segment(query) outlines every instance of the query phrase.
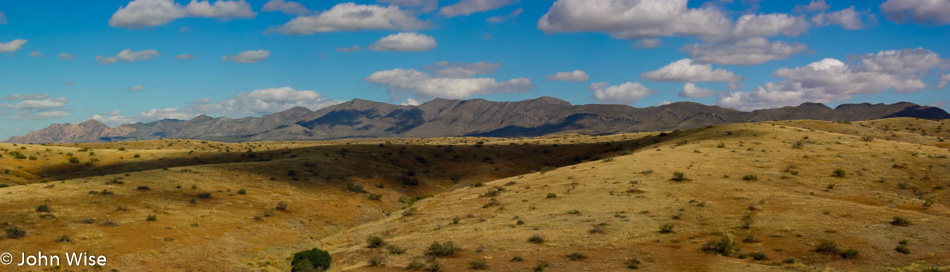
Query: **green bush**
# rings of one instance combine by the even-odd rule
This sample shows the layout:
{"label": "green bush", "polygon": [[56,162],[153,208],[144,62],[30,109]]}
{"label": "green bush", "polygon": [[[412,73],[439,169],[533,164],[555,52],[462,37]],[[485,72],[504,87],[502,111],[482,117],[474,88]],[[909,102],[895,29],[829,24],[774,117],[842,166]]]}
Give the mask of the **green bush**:
{"label": "green bush", "polygon": [[317,271],[327,270],[330,266],[332,258],[328,252],[317,248],[312,249],[295,253],[291,262],[292,266],[292,272]]}
{"label": "green bush", "polygon": [[909,254],[910,252],[910,250],[905,246],[907,245],[900,244],[894,249],[898,252],[904,254]]}
{"label": "green bush", "polygon": [[672,233],[673,231],[674,226],[671,224],[665,224],[660,227],[660,231],[659,232],[664,234],[668,233]]}
{"label": "green bush", "polygon": [[579,252],[574,252],[567,255],[565,257],[572,261],[576,261],[580,260],[587,259],[587,257],[586,255]]}
{"label": "green bush", "polygon": [[832,174],[833,177],[837,177],[842,178],[846,176],[846,174],[845,170],[838,168],[839,169],[835,169]]}
{"label": "green bush", "polygon": [[78,158],[72,157],[68,159],[69,163],[71,163],[76,164],[80,162]]}
{"label": "green bush", "polygon": [[754,181],[758,180],[758,177],[756,175],[752,174],[747,174],[742,177],[742,180],[747,181]]}
{"label": "green bush", "polygon": [[545,239],[542,235],[538,234],[534,234],[527,240],[531,243],[538,244],[544,243]]}
{"label": "green bush", "polygon": [[820,242],[820,244],[816,247],[815,251],[821,253],[836,253],[838,252],[838,248],[835,242],[830,240],[827,240]]}
{"label": "green bush", "polygon": [[366,243],[367,241],[367,247],[370,248],[378,248],[386,244],[386,243],[382,237],[376,236],[372,236],[368,238],[367,237]]}
{"label": "green bush", "polygon": [[26,235],[26,231],[21,228],[17,226],[12,226],[14,227],[9,227],[5,229],[8,238],[13,239],[17,239],[25,236]]}
{"label": "green bush", "polygon": [[400,255],[406,252],[406,250],[397,246],[393,245],[389,245],[388,247],[387,245],[387,251],[391,254],[396,255]]}
{"label": "green bush", "polygon": [[426,252],[426,256],[427,255],[438,257],[445,257],[454,255],[456,251],[460,250],[460,248],[454,246],[453,242],[448,241],[441,245],[439,242],[433,242],[430,246]]}
{"label": "green bush", "polygon": [[487,261],[483,259],[473,261],[469,262],[470,269],[477,270],[484,270],[488,269],[488,266]]}
{"label": "green bush", "polygon": [[852,259],[856,258],[859,253],[857,250],[849,248],[840,254],[843,259]]}
{"label": "green bush", "polygon": [[723,236],[719,241],[712,241],[708,242],[702,247],[702,251],[716,254],[728,257],[733,255],[739,251],[737,243],[731,238],[727,236]]}
{"label": "green bush", "polygon": [[639,264],[640,266],[641,262],[638,258],[633,258],[625,261],[625,267],[629,269],[639,269]]}
{"label": "green bush", "polygon": [[898,226],[908,226],[911,224],[910,220],[901,217],[895,216],[891,222],[890,223],[891,225]]}
{"label": "green bush", "polygon": [[675,172],[674,171],[673,176],[670,180],[675,181],[685,181],[686,179],[684,173],[680,172]]}
{"label": "green bush", "polygon": [[51,210],[49,206],[45,204],[44,204],[37,206],[35,209],[36,212],[50,212]]}

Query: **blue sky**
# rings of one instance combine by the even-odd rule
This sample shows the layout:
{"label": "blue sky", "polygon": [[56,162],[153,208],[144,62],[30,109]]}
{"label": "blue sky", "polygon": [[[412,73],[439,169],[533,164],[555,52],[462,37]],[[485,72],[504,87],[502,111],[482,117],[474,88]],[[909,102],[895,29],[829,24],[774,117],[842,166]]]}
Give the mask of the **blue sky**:
{"label": "blue sky", "polygon": [[577,104],[604,103],[649,107],[676,101],[689,101],[746,110],[820,102],[833,106],[843,103],[890,103],[905,101],[947,108],[947,83],[950,79],[950,2],[941,0],[835,1],[715,1],[558,0],[388,0],[347,2],[321,1],[233,0],[229,1],[107,0],[99,1],[0,1],[0,138],[19,135],[57,123],[74,123],[93,118],[112,126],[167,118],[190,119],[198,114],[233,117],[258,116],[300,106],[317,109],[355,98],[400,104],[419,104],[438,97],[459,99],[476,98],[508,102],[550,95]]}

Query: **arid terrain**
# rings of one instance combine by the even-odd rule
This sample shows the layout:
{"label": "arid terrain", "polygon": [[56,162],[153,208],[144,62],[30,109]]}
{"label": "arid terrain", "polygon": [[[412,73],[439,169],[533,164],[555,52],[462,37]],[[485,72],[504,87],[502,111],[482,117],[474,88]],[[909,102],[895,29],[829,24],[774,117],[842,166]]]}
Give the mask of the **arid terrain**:
{"label": "arid terrain", "polygon": [[[66,271],[288,271],[293,253],[317,247],[332,253],[331,271],[405,271],[408,266],[441,266],[445,272],[484,269],[498,271],[598,271],[622,271],[634,266],[644,271],[942,271],[950,269],[950,121],[894,118],[859,122],[793,121],[727,124],[689,130],[597,136],[562,134],[531,138],[416,138],[343,140],[312,142],[256,142],[234,143],[170,139],[129,142],[31,145],[0,143],[0,226],[25,231],[21,237],[0,236],[0,250],[13,253],[83,251],[110,258],[104,268],[62,267]],[[450,242],[459,249],[445,257],[426,256],[432,242]],[[1,267],[5,271],[58,271],[56,267],[39,268]],[[381,237],[381,246],[370,249],[367,239]]]}

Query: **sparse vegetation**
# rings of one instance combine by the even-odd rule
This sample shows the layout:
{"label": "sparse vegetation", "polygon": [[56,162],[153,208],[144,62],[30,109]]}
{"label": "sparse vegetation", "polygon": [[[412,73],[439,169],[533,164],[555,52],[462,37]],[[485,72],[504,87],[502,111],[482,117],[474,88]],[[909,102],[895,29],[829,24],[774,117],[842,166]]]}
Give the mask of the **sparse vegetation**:
{"label": "sparse vegetation", "polygon": [[367,247],[370,248],[378,248],[386,244],[386,243],[382,237],[376,236],[372,236],[368,238],[367,237],[366,243],[367,241]]}
{"label": "sparse vegetation", "polygon": [[426,252],[426,256],[427,255],[438,257],[445,257],[454,255],[460,248],[456,247],[451,241],[448,241],[442,244],[437,242],[433,242],[430,246]]}
{"label": "sparse vegetation", "polygon": [[846,174],[845,170],[838,168],[833,171],[832,176],[835,177],[842,178],[846,176]]}
{"label": "sparse vegetation", "polygon": [[477,270],[487,270],[489,267],[486,260],[482,259],[480,259],[473,261],[469,262],[469,265],[470,269]]}
{"label": "sparse vegetation", "polygon": [[282,201],[281,201],[276,204],[275,209],[281,211],[285,211],[288,209],[288,205],[286,202]]}
{"label": "sparse vegetation", "polygon": [[673,231],[674,226],[671,224],[665,224],[661,226],[659,232],[664,234],[668,233],[672,233]]}
{"label": "sparse vegetation", "polygon": [[907,219],[902,217],[897,216],[896,215],[890,223],[891,225],[898,226],[908,226],[911,224],[910,220]]}
{"label": "sparse vegetation", "polygon": [[752,174],[747,174],[742,177],[742,180],[747,181],[754,181],[758,180],[758,177],[756,175]]}
{"label": "sparse vegetation", "polygon": [[25,236],[27,232],[18,226],[14,226],[10,227],[7,227],[5,230],[7,238],[12,239],[16,239],[21,238]]}
{"label": "sparse vegetation", "polygon": [[391,254],[396,255],[400,255],[406,252],[407,251],[403,248],[394,245],[391,245],[387,246],[387,251]]}
{"label": "sparse vegetation", "polygon": [[544,243],[545,239],[542,235],[538,234],[533,234],[528,240],[528,242],[536,244],[539,244]]}
{"label": "sparse vegetation", "polygon": [[720,255],[728,257],[734,255],[739,252],[738,244],[735,241],[735,240],[728,236],[723,236],[717,241],[712,241],[708,242],[702,247],[702,251],[706,252]]}
{"label": "sparse vegetation", "polygon": [[565,256],[568,260],[573,261],[577,261],[585,259],[587,259],[587,257],[586,255],[579,252],[573,252]]}
{"label": "sparse vegetation", "polygon": [[680,172],[675,172],[674,171],[673,176],[670,180],[679,182],[682,181],[686,181],[687,179],[685,177],[684,173]]}

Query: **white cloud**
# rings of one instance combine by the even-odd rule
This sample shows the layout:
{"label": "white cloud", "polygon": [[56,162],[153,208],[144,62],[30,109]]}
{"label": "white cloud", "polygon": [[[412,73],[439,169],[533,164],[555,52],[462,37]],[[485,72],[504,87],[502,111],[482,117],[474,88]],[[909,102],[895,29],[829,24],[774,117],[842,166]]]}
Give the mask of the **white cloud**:
{"label": "white cloud", "polygon": [[418,7],[422,9],[418,12],[427,13],[432,11],[438,8],[438,0],[377,0],[377,2],[382,3],[386,3],[402,7]]}
{"label": "white cloud", "polygon": [[16,39],[9,42],[4,43],[0,41],[0,52],[14,52],[20,50],[27,41],[28,40],[20,39]]}
{"label": "white cloud", "polygon": [[946,74],[941,77],[940,82],[936,85],[935,85],[934,89],[942,89],[946,87],[950,81],[950,74]]}
{"label": "white cloud", "polygon": [[740,16],[737,20],[734,28],[732,31],[732,37],[737,38],[760,37],[769,37],[776,36],[780,34],[787,36],[797,36],[807,31],[810,25],[803,17],[790,16],[788,14],[774,13],[772,14],[749,14]]}
{"label": "white cloud", "polygon": [[795,105],[807,102],[815,102],[826,103],[850,99],[857,95],[876,94],[888,89],[892,89],[900,94],[920,90],[927,86],[921,79],[932,69],[947,65],[937,54],[923,48],[910,49],[881,51],[876,54],[866,54],[849,58],[850,65],[835,59],[828,58],[797,68],[781,68],[774,72],[773,76],[785,79],[778,82],[769,82],[749,92],[734,92],[722,95],[717,99],[720,105],[745,110]]}
{"label": "white cloud", "polygon": [[304,15],[310,13],[310,10],[300,3],[299,2],[279,0],[270,0],[262,7],[262,11],[269,12],[279,11],[285,14],[294,15]]}
{"label": "white cloud", "polygon": [[7,19],[3,11],[0,11],[0,25],[7,24]]}
{"label": "white cloud", "polygon": [[39,51],[31,51],[28,55],[31,57],[43,57],[44,55]]}
{"label": "white cloud", "polygon": [[406,98],[408,99],[404,102],[400,103],[400,105],[405,106],[417,106],[421,104],[420,102],[415,99],[411,98]]}
{"label": "white cloud", "polygon": [[950,24],[950,4],[945,0],[888,0],[880,5],[881,11],[886,14],[886,18],[899,23],[906,23],[910,21],[922,23],[928,23],[936,25],[946,25]]}
{"label": "white cloud", "polygon": [[538,28],[548,33],[588,31],[602,31],[617,39],[636,39],[671,36],[690,35],[696,35],[709,38],[727,35],[731,27],[731,21],[720,11],[713,7],[691,9],[687,8],[687,0],[651,1],[625,0],[560,0],[555,2],[546,14],[541,17],[538,23]]}
{"label": "white cloud", "polygon": [[222,56],[221,60],[230,60],[235,63],[254,63],[262,61],[266,59],[270,54],[270,52],[266,50],[247,50],[235,55]]}
{"label": "white cloud", "polygon": [[193,0],[184,7],[172,0],[134,0],[116,11],[109,20],[109,26],[132,29],[139,29],[164,25],[176,19],[187,17],[197,17],[216,18],[220,20],[225,20],[235,18],[254,18],[257,14],[251,10],[251,5],[244,0],[218,0],[213,3],[209,1]]}
{"label": "white cloud", "polygon": [[727,70],[721,69],[713,69],[711,64],[696,64],[689,58],[676,61],[665,66],[657,70],[641,73],[640,78],[650,81],[696,82],[706,81],[709,82],[733,82],[742,80],[742,78]]}
{"label": "white cloud", "polygon": [[180,54],[175,57],[176,60],[187,60],[194,59],[195,57],[194,55],[190,54]]}
{"label": "white cloud", "polygon": [[369,30],[412,30],[426,28],[429,24],[416,18],[395,6],[384,7],[376,5],[360,5],[350,2],[338,4],[326,11],[316,15],[297,17],[277,29],[286,34],[301,35],[327,32]]}
{"label": "white cloud", "polygon": [[158,51],[151,49],[144,50],[136,52],[129,49],[125,49],[117,54],[115,57],[105,57],[101,54],[94,59],[104,65],[108,65],[113,64],[120,61],[125,62],[132,62],[140,60],[149,60],[156,56],[161,55]]}
{"label": "white cloud", "polygon": [[637,82],[627,82],[620,85],[609,86],[609,83],[603,82],[591,84],[587,89],[594,92],[593,96],[598,102],[608,104],[625,104],[633,106],[639,99],[653,94],[656,92],[648,88]]}
{"label": "white cloud", "polygon": [[445,62],[439,62],[429,67],[437,69],[434,76],[414,69],[398,69],[378,71],[363,79],[368,82],[387,86],[389,94],[394,100],[398,100],[408,94],[419,100],[426,100],[438,97],[452,99],[462,99],[477,95],[501,93],[523,92],[535,87],[530,78],[516,78],[501,82],[491,78],[480,78],[472,76],[492,71],[497,68],[497,64],[484,63],[466,64],[449,64]]}
{"label": "white cloud", "polygon": [[672,104],[672,101],[664,100],[662,101],[658,104],[658,106],[669,105],[667,104]]}
{"label": "white cloud", "polygon": [[491,74],[502,65],[499,63],[481,62],[471,63],[465,63],[461,62],[451,63],[447,61],[438,61],[440,62],[435,62],[431,65],[422,66],[423,68],[434,72],[437,77],[462,78],[472,77],[476,75],[484,75]]}
{"label": "white cloud", "polygon": [[335,51],[339,52],[348,53],[356,52],[361,50],[362,48],[358,45],[353,45],[355,46],[347,47],[340,47],[335,49]]}
{"label": "white cloud", "polygon": [[774,60],[786,59],[807,49],[806,45],[798,43],[789,44],[789,43],[782,41],[769,42],[766,38],[751,38],[734,42],[704,44],[688,44],[683,46],[680,50],[688,53],[690,57],[698,61],[723,65],[752,65],[759,64]]}
{"label": "white cloud", "polygon": [[497,9],[512,4],[520,2],[520,0],[462,0],[452,5],[445,6],[440,9],[439,14],[449,17],[469,15],[473,13],[487,11]]}
{"label": "white cloud", "polygon": [[73,53],[60,53],[58,57],[60,61],[61,60],[74,60],[76,57],[77,56]]}
{"label": "white cloud", "polygon": [[565,81],[576,82],[586,81],[590,79],[588,75],[585,71],[580,70],[576,70],[571,72],[558,72],[555,74],[547,75],[545,79],[550,80]]}
{"label": "white cloud", "polygon": [[819,26],[832,25],[841,25],[842,28],[851,30],[864,28],[865,26],[861,19],[862,12],[856,12],[854,6],[850,6],[849,8],[829,13],[823,13],[815,15],[811,20],[814,24]]}
{"label": "white cloud", "polygon": [[823,11],[828,9],[831,7],[824,1],[826,0],[811,0],[808,5],[796,5],[794,9],[794,11],[798,12],[807,11]]}
{"label": "white cloud", "polygon": [[523,12],[523,8],[519,8],[510,13],[511,14],[495,16],[487,18],[486,21],[487,22],[491,25],[492,24],[500,23],[516,18]]}
{"label": "white cloud", "polygon": [[129,91],[130,92],[140,92],[145,90],[146,89],[142,86],[144,85],[139,84],[132,87]]}
{"label": "white cloud", "polygon": [[639,49],[657,48],[657,47],[661,46],[662,43],[661,43],[660,39],[653,38],[650,38],[646,39],[641,39],[636,42],[633,47]]}
{"label": "white cloud", "polygon": [[369,46],[369,50],[378,51],[397,51],[401,52],[424,51],[429,51],[437,46],[436,42],[433,37],[422,34],[407,32],[403,32],[401,33],[393,34],[380,39]]}
{"label": "white cloud", "polygon": [[[36,93],[23,95],[15,94],[0,98],[0,101],[19,101],[14,103],[0,103],[0,110],[8,109],[17,112],[9,119],[16,120],[40,120],[60,118],[70,116],[64,110],[69,100],[64,97],[53,98],[47,94]],[[5,110],[3,114],[7,114]]]}
{"label": "white cloud", "polygon": [[716,92],[712,90],[703,88],[697,86],[693,83],[685,83],[683,89],[680,93],[679,91],[679,96],[684,97],[697,98],[708,97],[716,95]]}
{"label": "white cloud", "polygon": [[290,87],[281,87],[255,90],[248,92],[243,92],[233,97],[213,103],[213,98],[196,99],[188,107],[180,108],[150,109],[133,116],[121,116],[118,111],[107,113],[94,114],[90,119],[95,119],[112,126],[124,123],[147,122],[165,119],[172,119],[189,120],[200,114],[222,116],[233,118],[239,118],[251,116],[261,116],[286,110],[295,107],[304,107],[315,110],[340,103],[340,101],[326,98],[314,91],[308,90],[296,90]]}

